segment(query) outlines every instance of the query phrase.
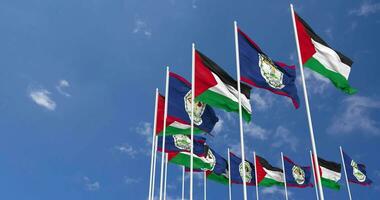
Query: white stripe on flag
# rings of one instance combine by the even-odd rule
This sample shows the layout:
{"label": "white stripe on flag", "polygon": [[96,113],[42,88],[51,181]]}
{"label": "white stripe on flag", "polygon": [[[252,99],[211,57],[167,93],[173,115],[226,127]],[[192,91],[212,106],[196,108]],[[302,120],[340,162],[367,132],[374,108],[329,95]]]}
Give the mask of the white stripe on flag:
{"label": "white stripe on flag", "polygon": [[338,182],[341,178],[341,173],[339,173],[329,169],[322,166],[320,166],[322,173],[321,175],[322,177],[323,178],[331,180],[335,182]]}
{"label": "white stripe on flag", "polygon": [[340,60],[340,58],[336,52],[330,48],[323,45],[312,39],[311,38],[312,43],[313,43],[316,50],[316,53],[312,56],[316,59],[327,69],[336,73],[338,73],[342,75],[348,80],[351,68]]}
{"label": "white stripe on flag", "polygon": [[269,178],[275,180],[275,181],[283,183],[284,182],[283,173],[278,171],[272,171],[265,168],[263,168],[264,170],[267,174],[266,173],[265,178]]}

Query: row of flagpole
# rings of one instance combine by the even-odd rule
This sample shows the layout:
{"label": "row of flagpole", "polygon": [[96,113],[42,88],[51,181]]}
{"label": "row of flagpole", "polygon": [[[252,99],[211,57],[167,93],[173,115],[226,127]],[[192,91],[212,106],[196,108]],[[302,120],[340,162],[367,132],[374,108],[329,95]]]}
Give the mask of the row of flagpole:
{"label": "row of flagpole", "polygon": [[[308,124],[312,146],[312,150],[310,153],[314,169],[319,169],[318,157],[310,109],[309,105],[308,94],[304,74],[299,43],[296,25],[293,5],[290,4],[292,18],[295,38],[297,50],[303,90]],[[169,67],[167,67],[166,72],[165,95],[165,101],[163,135],[161,161],[161,169],[159,197],[159,200],[165,199],[166,191],[165,182],[166,178],[164,170],[167,170],[167,166],[165,166],[167,159],[165,156],[165,147],[166,125],[167,112],[169,83]],[[234,27],[236,64],[238,89],[239,117],[240,142],[242,163],[245,163],[245,153],[243,123],[241,103],[240,66],[239,51],[237,22],[235,20]],[[190,174],[189,195],[191,200],[193,200],[193,157],[194,123],[193,119],[194,117],[194,111],[195,77],[195,45],[193,42],[192,47],[192,82],[191,89],[192,87],[191,114],[191,141]],[[157,140],[155,135],[156,125],[157,100],[158,96],[158,91],[156,88],[156,99],[154,123],[152,145],[151,168],[149,188],[149,198],[153,200],[154,196],[155,178],[157,150]],[[321,175],[319,170],[315,170],[314,178],[316,187],[317,200],[318,199],[324,200],[323,190],[320,179]],[[243,199],[247,200],[247,189],[246,182],[243,181]],[[231,181],[229,181],[229,199],[231,200]],[[352,199],[348,183],[347,177],[346,175],[347,188],[348,188],[350,200]],[[184,199],[184,179],[182,185],[182,199]],[[259,200],[258,187],[256,187],[256,199]],[[246,171],[242,170],[243,180],[245,180],[246,175]],[[255,180],[257,186],[257,173],[255,169]],[[254,161],[256,164],[256,156],[254,156]],[[206,192],[203,197],[206,199]],[[185,173],[183,170],[183,178]],[[204,178],[206,178],[206,174],[204,174]],[[285,191],[286,189],[286,181],[285,183]],[[205,193],[206,191],[206,184],[205,186]],[[286,200],[287,198],[287,191],[286,194]],[[230,157],[229,153],[227,157]],[[342,160],[344,159],[342,154]],[[283,155],[282,157],[282,163],[283,161]],[[344,166],[345,174],[346,170]]]}

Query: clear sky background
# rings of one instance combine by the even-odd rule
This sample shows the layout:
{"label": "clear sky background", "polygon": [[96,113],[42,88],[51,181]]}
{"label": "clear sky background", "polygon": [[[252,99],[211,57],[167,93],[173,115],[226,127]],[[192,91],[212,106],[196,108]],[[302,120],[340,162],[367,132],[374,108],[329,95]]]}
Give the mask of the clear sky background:
{"label": "clear sky background", "polygon": [[[0,199],[19,200],[107,200],[146,199],[148,191],[150,156],[150,142],[154,105],[154,91],[157,86],[163,93],[166,65],[170,65],[173,71],[190,79],[191,43],[196,42],[197,48],[226,69],[232,76],[236,76],[233,31],[233,20],[274,59],[298,65],[289,5],[289,1],[270,0],[266,1],[168,0],[67,0],[63,1],[33,0],[0,0]],[[374,200],[380,195],[380,163],[378,154],[380,138],[380,123],[379,68],[380,2],[373,0],[338,1],[316,0],[293,1],[296,11],[332,46],[354,60],[349,82],[359,90],[358,95],[348,96],[337,90],[326,80],[305,69],[319,156],[340,163],[339,144],[355,159],[366,164],[368,168],[368,175],[375,183],[370,187],[351,185],[353,199]],[[310,165],[309,152],[311,148],[301,85],[297,80],[301,105],[300,109],[295,110],[287,99],[256,88],[252,89],[253,123],[245,125],[246,153],[251,160],[253,149],[274,165],[280,166],[280,151],[301,165]],[[220,121],[213,132],[214,137],[208,137],[208,143],[223,156],[227,156],[227,146],[239,155],[238,115],[217,111]],[[180,197],[181,172],[178,166],[169,165],[168,199],[172,200]],[[208,181],[208,199],[227,199],[228,191],[226,186]],[[290,199],[315,199],[314,188],[302,189],[290,189]],[[284,199],[282,188],[259,189],[262,199]],[[342,189],[338,192],[325,189],[326,199],[348,199],[342,176]],[[202,179],[198,174],[195,179],[195,199],[202,199]],[[233,186],[233,199],[241,199],[242,186]],[[254,199],[254,187],[249,187],[249,199]]]}

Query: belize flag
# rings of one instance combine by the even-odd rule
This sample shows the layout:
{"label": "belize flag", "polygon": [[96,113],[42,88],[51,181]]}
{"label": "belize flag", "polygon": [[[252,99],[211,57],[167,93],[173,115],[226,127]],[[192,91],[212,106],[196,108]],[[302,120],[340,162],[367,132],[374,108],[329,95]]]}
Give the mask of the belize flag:
{"label": "belize flag", "polygon": [[236,184],[243,184],[243,170],[245,170],[245,177],[246,185],[251,185],[251,186],[255,185],[255,169],[253,163],[246,161],[242,165],[242,159],[238,157],[230,151],[230,166],[229,166],[231,177],[231,183]]}
{"label": "belize flag", "polygon": [[367,176],[366,170],[366,166],[362,164],[357,163],[349,156],[344,152],[342,150],[344,159],[344,164],[346,169],[347,177],[349,182],[358,184],[368,186],[372,184],[372,182]]}
{"label": "belize flag", "polygon": [[[176,121],[186,124],[191,125],[191,84],[187,80],[180,76],[174,73],[170,72],[169,77],[169,83],[168,116],[169,116]],[[206,132],[210,133],[218,121],[219,120],[214,111],[211,107],[204,103],[199,101],[195,101],[194,104],[194,133]],[[183,131],[182,134],[190,134],[190,126],[189,129],[185,129],[188,131]]]}
{"label": "belize flag", "polygon": [[297,93],[297,89],[295,83],[296,79],[296,75],[295,66],[289,66],[283,63],[279,62],[272,61],[260,48],[260,47],[243,32],[238,28],[238,34],[239,56],[240,60],[241,80],[246,83],[255,87],[266,89],[276,94],[285,96],[290,97],[296,109],[299,107],[299,98]]}
{"label": "belize flag", "polygon": [[[166,153],[175,152],[191,152],[191,140],[189,135],[176,134],[176,135],[165,136],[165,151]],[[193,150],[195,155],[198,155],[203,156],[205,151],[206,146],[204,144],[206,139],[204,137],[198,136],[194,136],[194,148]],[[157,150],[161,152],[162,152],[162,141],[163,137],[162,136],[158,136],[158,143]]]}
{"label": "belize flag", "polygon": [[284,156],[284,164],[285,170],[286,182],[288,187],[295,187],[302,188],[309,187],[313,187],[313,183],[312,185],[310,181],[311,175],[311,168],[310,166],[304,167],[302,167],[296,164],[291,160],[288,157]]}

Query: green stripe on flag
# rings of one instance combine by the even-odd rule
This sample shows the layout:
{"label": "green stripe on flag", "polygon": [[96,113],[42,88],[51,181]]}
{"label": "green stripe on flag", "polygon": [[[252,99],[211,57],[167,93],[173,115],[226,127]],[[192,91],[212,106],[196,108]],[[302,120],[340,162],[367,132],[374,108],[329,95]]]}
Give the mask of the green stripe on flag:
{"label": "green stripe on flag", "polygon": [[[184,129],[182,129],[174,127],[168,126],[170,127],[166,127],[166,131],[165,135],[167,136],[181,134],[185,135],[189,135],[191,134],[191,130],[190,128]],[[199,134],[203,132],[203,131],[198,128],[194,127],[194,134]],[[163,135],[163,131],[162,131],[157,135],[161,136]]]}
{"label": "green stripe on flag", "polygon": [[207,179],[209,179],[222,184],[226,185],[230,184],[229,183],[228,177],[227,179],[226,177],[222,175],[218,175],[212,172],[211,174],[207,175]]}
{"label": "green stripe on flag", "polygon": [[[184,166],[188,168],[190,168],[190,154],[188,153],[179,153],[171,159],[170,160],[169,162],[172,163]],[[202,159],[195,155],[194,154],[193,161],[193,169],[211,170],[212,168],[211,164],[206,162]]]}
{"label": "green stripe on flag", "polygon": [[276,186],[274,185],[279,186],[284,186],[284,183],[283,182],[279,182],[273,179],[268,178],[264,178],[261,182],[260,180],[259,186],[267,187]]}
{"label": "green stripe on flag", "polygon": [[[228,112],[239,112],[238,107],[238,103],[225,96],[209,90],[207,90],[197,97],[196,98],[197,101],[200,101],[208,104],[208,105],[222,109]],[[243,118],[245,121],[250,122],[251,120],[251,113],[247,113],[249,112],[242,106],[242,114]]]}
{"label": "green stripe on flag", "polygon": [[336,87],[344,92],[348,94],[355,94],[357,91],[357,89],[353,88],[349,85],[348,81],[345,77],[340,74],[329,70],[324,66],[316,59],[312,57],[308,60],[307,61],[304,65],[309,68],[327,78],[330,79],[335,86]]}
{"label": "green stripe on flag", "polygon": [[321,179],[322,183],[323,186],[334,190],[340,190],[340,185],[336,182],[332,180],[327,179],[322,177]]}

